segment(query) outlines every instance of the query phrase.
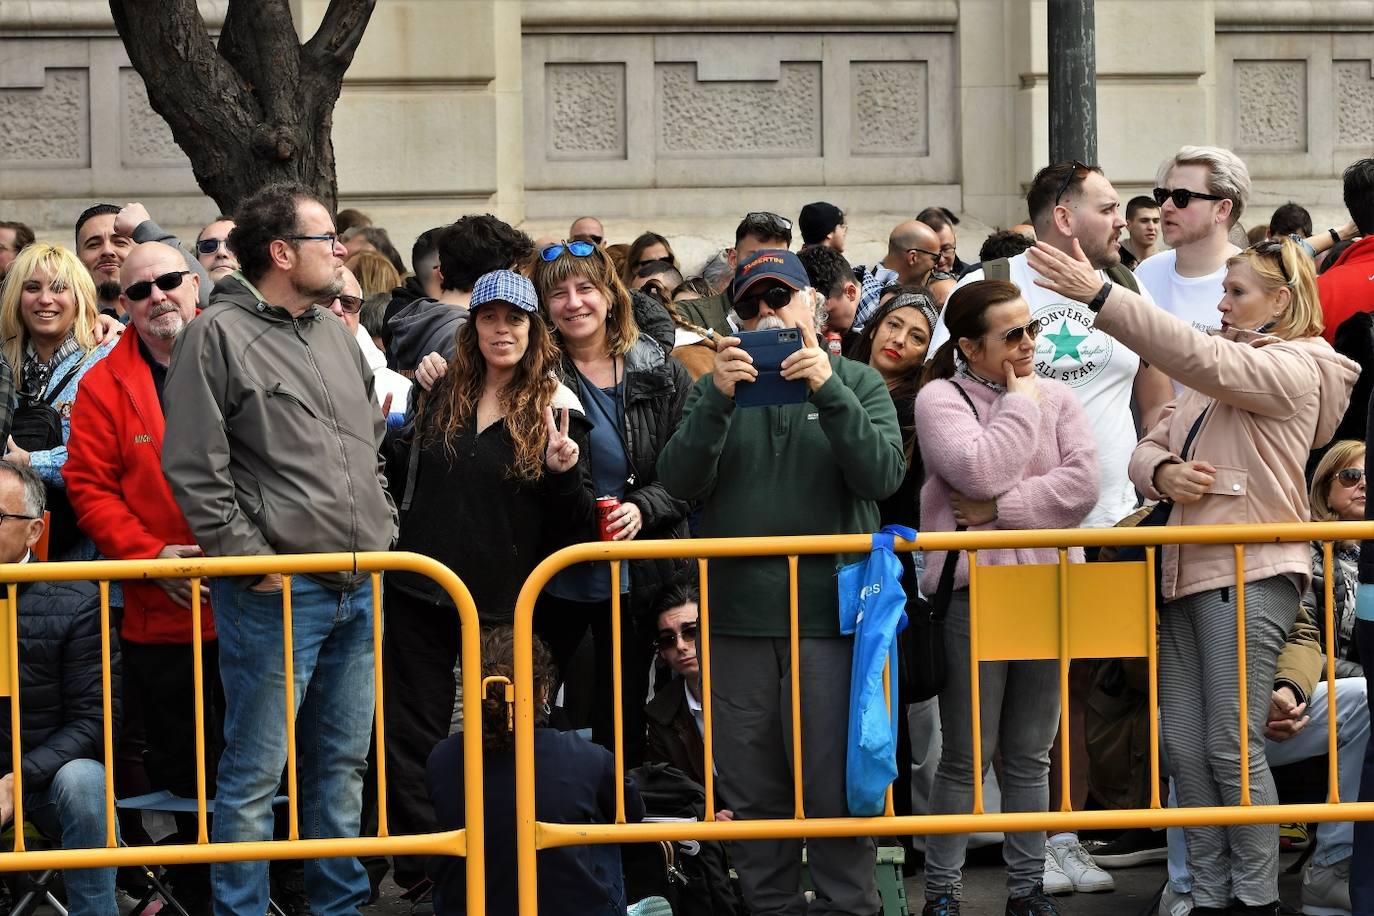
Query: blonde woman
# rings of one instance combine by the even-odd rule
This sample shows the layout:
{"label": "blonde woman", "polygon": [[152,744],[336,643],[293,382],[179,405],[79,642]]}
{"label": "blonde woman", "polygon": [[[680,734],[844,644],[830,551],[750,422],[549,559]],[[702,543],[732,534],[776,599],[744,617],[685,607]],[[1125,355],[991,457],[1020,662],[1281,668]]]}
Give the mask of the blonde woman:
{"label": "blonde woman", "polygon": [[[75,559],[95,556],[89,542],[81,538],[66,492],[62,471],[67,455],[71,408],[82,376],[113,347],[114,337],[102,343],[108,332],[99,318],[95,287],[87,269],[73,253],[59,245],[36,243],[25,248],[10,265],[0,298],[0,350],[18,393],[5,458],[10,461],[31,466],[46,484],[50,516],[49,555],[51,559]],[[185,282],[197,282],[188,269],[156,278],[159,286],[168,290]]]}
{"label": "blonde woman", "polygon": [[[1221,329],[1208,335],[1124,288],[1103,281],[1076,249],[1078,259],[1040,243],[1026,255],[1047,288],[1085,304],[1096,314],[1095,325],[1186,387],[1136,447],[1130,463],[1130,478],[1148,498],[1173,501],[1169,525],[1304,522],[1310,514],[1303,472],[1309,451],[1328,442],[1342,417],[1359,369],[1322,339],[1323,321],[1310,258],[1291,240],[1264,242],[1229,258],[1220,300]],[[1162,731],[1181,806],[1240,805],[1239,709],[1235,558],[1230,544],[1165,546],[1161,562],[1165,603],[1160,616],[1160,699]],[[1246,633],[1250,795],[1253,804],[1278,803],[1263,741],[1279,655],[1311,576],[1310,556],[1306,544],[1248,544],[1245,554]],[[1277,914],[1278,825],[1186,828],[1196,913]]]}
{"label": "blonde woman", "polygon": [[[1357,440],[1341,440],[1332,445],[1316,468],[1309,493],[1313,521],[1364,521],[1366,508],[1365,443]],[[1338,677],[1360,677],[1364,674],[1359,654],[1354,648],[1355,616],[1360,540],[1341,540],[1333,544],[1332,595],[1336,640],[1336,669]],[[1323,545],[1314,541],[1311,546],[1312,583],[1302,602],[1323,634],[1325,646],[1325,570]]]}

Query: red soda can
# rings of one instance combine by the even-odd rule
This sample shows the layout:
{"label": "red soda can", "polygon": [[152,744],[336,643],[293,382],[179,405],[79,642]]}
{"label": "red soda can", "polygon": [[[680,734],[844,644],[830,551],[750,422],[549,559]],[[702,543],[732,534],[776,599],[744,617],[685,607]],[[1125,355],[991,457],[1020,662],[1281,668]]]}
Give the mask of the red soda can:
{"label": "red soda can", "polygon": [[842,338],[840,334],[831,330],[825,334],[827,350],[831,355],[838,356],[842,355]]}
{"label": "red soda can", "polygon": [[596,501],[596,508],[598,523],[599,539],[603,541],[613,540],[614,533],[609,528],[610,521],[609,516],[622,504],[618,498],[611,496],[601,496]]}

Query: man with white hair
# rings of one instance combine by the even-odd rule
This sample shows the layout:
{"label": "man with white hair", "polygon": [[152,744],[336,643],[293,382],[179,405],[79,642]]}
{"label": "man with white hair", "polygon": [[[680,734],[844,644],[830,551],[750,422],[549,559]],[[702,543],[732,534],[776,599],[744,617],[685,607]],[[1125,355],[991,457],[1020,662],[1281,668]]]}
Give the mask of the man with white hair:
{"label": "man with white hair", "polygon": [[343,270],[344,282],[340,292],[329,302],[318,303],[340,319],[354,338],[373,372],[375,383],[375,399],[388,417],[393,413],[404,415],[411,386],[410,380],[386,366],[386,357],[376,345],[369,333],[361,327],[360,313],[364,301],[360,284],[351,270],[346,267]]}
{"label": "man with white hair", "polygon": [[[804,345],[781,362],[781,377],[805,382],[808,397],[801,403],[769,407],[743,407],[736,404],[737,385],[753,383],[759,373],[737,336],[720,340],[713,371],[702,376],[689,394],[678,429],[658,457],[657,473],[673,497],[702,501],[701,536],[716,537],[873,532],[880,525],[876,503],[897,489],[906,468],[896,412],[881,376],[870,366],[827,354],[817,341],[816,310],[821,301],[795,253],[767,248],[740,259],[731,291],[734,312],[746,323],[755,321],[766,307],[783,327],[798,328]],[[714,560],[710,580],[710,653],[715,752],[722,794],[733,802],[735,820],[791,817],[794,772],[789,762],[791,663],[788,562],[782,558]],[[802,783],[808,817],[847,817],[845,774],[853,637],[840,635],[835,580],[837,556],[802,557],[798,564],[799,658],[803,753]],[[733,844],[731,854],[751,913],[868,914],[881,908],[874,882],[875,847],[871,838],[808,839],[808,862],[818,898],[808,905],[801,893],[801,840],[763,840]]]}
{"label": "man with white hair", "polygon": [[1161,308],[1205,331],[1217,327],[1220,322],[1219,304],[1228,259],[1240,251],[1227,237],[1246,207],[1252,183],[1245,163],[1231,151],[1217,147],[1185,146],[1161,165],[1153,195],[1160,208],[1162,235],[1170,250],[1147,258],[1136,267],[1136,276]]}

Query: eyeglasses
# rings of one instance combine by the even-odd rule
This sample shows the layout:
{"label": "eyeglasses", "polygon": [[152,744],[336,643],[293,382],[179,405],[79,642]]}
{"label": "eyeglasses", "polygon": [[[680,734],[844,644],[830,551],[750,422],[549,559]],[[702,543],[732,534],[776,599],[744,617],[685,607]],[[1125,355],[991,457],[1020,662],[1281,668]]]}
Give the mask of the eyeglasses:
{"label": "eyeglasses", "polygon": [[737,300],[734,304],[734,309],[741,319],[752,320],[759,314],[761,304],[765,304],[773,311],[786,307],[790,302],[795,291],[785,286],[771,286],[760,293]]}
{"label": "eyeglasses", "polygon": [[554,261],[566,251],[575,257],[582,258],[588,257],[596,250],[596,246],[590,242],[574,240],[547,246],[540,251],[541,261],[548,262]]}
{"label": "eyeglasses", "polygon": [[196,242],[196,248],[199,255],[210,255],[215,253],[222,248],[228,251],[227,238],[204,238]]}
{"label": "eyeglasses", "polygon": [[1336,474],[1334,479],[1342,486],[1346,488],[1351,488],[1359,484],[1360,481],[1364,479],[1365,471],[1360,468],[1344,468]]}
{"label": "eyeglasses", "polygon": [[667,651],[676,647],[679,639],[690,645],[695,645],[698,631],[698,622],[691,622],[683,625],[679,631],[665,629],[658,634],[655,640],[656,647],[661,651]]}
{"label": "eyeglasses", "polygon": [[124,295],[128,300],[137,302],[148,298],[151,294],[154,283],[161,291],[168,292],[181,286],[183,282],[183,277],[191,273],[187,270],[165,273],[153,279],[132,284],[124,290]]}
{"label": "eyeglasses", "polygon": [[[31,521],[40,518],[37,516],[7,513],[0,510],[0,524],[9,519],[24,520]],[[695,636],[695,625],[692,625],[693,633],[693,641]]]}
{"label": "eyeglasses", "polygon": [[282,237],[286,240],[291,241],[318,241],[327,242],[332,246],[339,241],[339,236],[334,233],[325,233],[314,235],[292,235]]}
{"label": "eyeglasses", "polygon": [[1027,325],[1010,328],[998,338],[1009,345],[1014,346],[1020,344],[1024,337],[1028,336],[1032,341],[1038,337],[1040,327],[1039,320],[1033,319]]}
{"label": "eyeglasses", "polygon": [[910,248],[905,250],[905,253],[908,254],[913,251],[921,253],[931,257],[938,261],[941,256],[941,251],[932,251],[920,248]]}
{"label": "eyeglasses", "polygon": [[1228,198],[1215,195],[1192,191],[1184,188],[1170,189],[1155,187],[1152,192],[1152,196],[1161,207],[1167,200],[1171,200],[1177,209],[1186,209],[1193,198],[1210,201],[1220,201]]}
{"label": "eyeglasses", "polygon": [[321,308],[332,309],[333,302],[337,300],[342,311],[348,314],[355,314],[360,311],[364,301],[361,297],[343,294],[339,295],[317,303]]}
{"label": "eyeglasses", "polygon": [[1088,165],[1077,160],[1072,160],[1070,170],[1059,187],[1054,199],[1056,207],[1060,202],[1063,196],[1069,189],[1074,181],[1086,179],[1088,174],[1097,170],[1096,167]]}

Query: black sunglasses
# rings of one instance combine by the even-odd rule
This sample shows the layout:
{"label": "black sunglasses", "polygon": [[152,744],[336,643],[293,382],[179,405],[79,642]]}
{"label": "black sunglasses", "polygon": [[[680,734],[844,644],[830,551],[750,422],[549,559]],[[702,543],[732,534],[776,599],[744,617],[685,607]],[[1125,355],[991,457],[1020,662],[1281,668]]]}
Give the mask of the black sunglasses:
{"label": "black sunglasses", "polygon": [[541,261],[548,262],[554,261],[566,251],[575,257],[582,258],[589,257],[597,248],[591,242],[575,240],[547,246],[540,251]]}
{"label": "black sunglasses", "polygon": [[771,286],[760,293],[737,300],[734,304],[734,309],[741,319],[752,320],[759,314],[761,304],[765,304],[774,311],[786,307],[791,301],[794,291],[787,286]]}
{"label": "black sunglasses", "polygon": [[1276,256],[1278,268],[1286,283],[1292,281],[1284,265],[1282,254],[1283,248],[1282,239],[1267,239],[1252,246],[1256,253],[1266,256]]}
{"label": "black sunglasses", "polygon": [[348,314],[356,314],[360,311],[364,301],[361,297],[343,294],[339,294],[329,299],[317,303],[321,308],[330,309],[336,298],[339,303],[342,311]]}
{"label": "black sunglasses", "polygon": [[1162,206],[1166,200],[1171,200],[1177,209],[1186,209],[1193,198],[1210,201],[1220,201],[1228,198],[1215,195],[1192,191],[1184,188],[1170,189],[1157,187],[1152,190],[1152,195],[1158,205]]}
{"label": "black sunglasses", "polygon": [[154,283],[161,291],[168,292],[181,286],[183,282],[183,277],[191,273],[187,270],[165,273],[153,279],[132,284],[124,290],[124,296],[131,301],[142,301],[150,296]]}
{"label": "black sunglasses", "polygon": [[196,246],[197,252],[201,255],[210,255],[215,253],[222,247],[228,250],[227,242],[227,238],[207,238],[197,241]]}
{"label": "black sunglasses", "polygon": [[1032,340],[1037,339],[1040,329],[1040,325],[1037,319],[1033,319],[1027,325],[1010,328],[999,338],[1009,345],[1015,346],[1021,343],[1022,339],[1027,336]]}
{"label": "black sunglasses", "polygon": [[655,646],[661,651],[666,651],[675,648],[679,637],[686,643],[695,645],[697,639],[698,627],[698,622],[691,622],[683,625],[680,630],[663,630],[655,637]]}
{"label": "black sunglasses", "polygon": [[1071,163],[1071,168],[1059,187],[1054,199],[1054,204],[1057,206],[1074,181],[1086,179],[1089,174],[1097,170],[1097,168],[1074,159]]}
{"label": "black sunglasses", "polygon": [[1365,471],[1360,468],[1344,468],[1335,475],[1335,479],[1344,487],[1348,488],[1356,486],[1365,476]]}

